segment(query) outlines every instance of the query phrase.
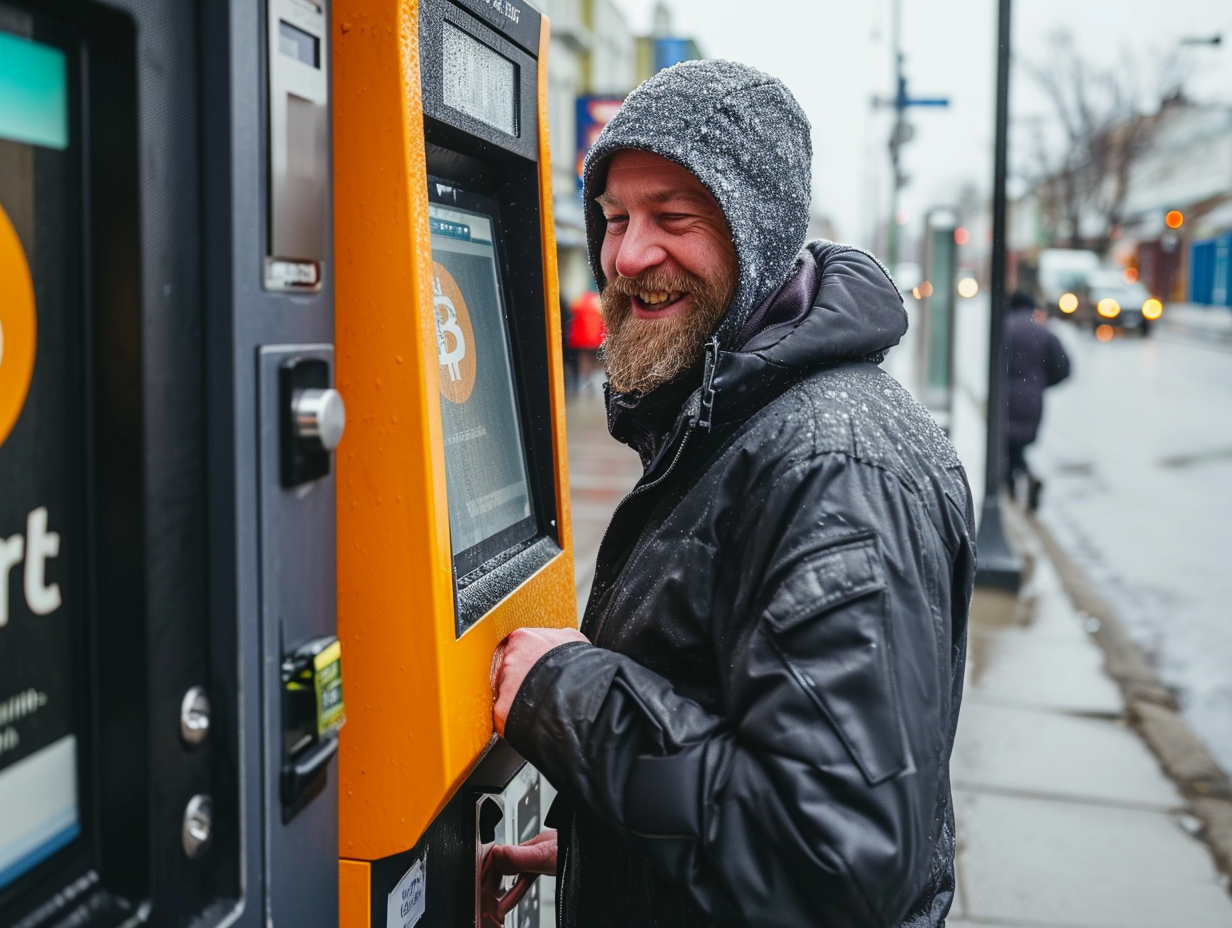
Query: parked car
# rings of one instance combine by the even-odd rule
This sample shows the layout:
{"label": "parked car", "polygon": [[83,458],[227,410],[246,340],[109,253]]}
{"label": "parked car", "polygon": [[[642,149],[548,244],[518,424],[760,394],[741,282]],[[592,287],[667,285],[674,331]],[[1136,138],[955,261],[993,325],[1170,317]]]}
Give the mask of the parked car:
{"label": "parked car", "polygon": [[1144,337],[1149,334],[1152,323],[1162,315],[1162,303],[1153,297],[1141,283],[1126,281],[1123,271],[1116,269],[1099,269],[1088,271],[1071,295],[1076,299],[1067,299],[1064,294],[1058,302],[1063,312],[1073,305],[1072,316],[1079,325],[1095,330],[1104,325],[1134,332]]}

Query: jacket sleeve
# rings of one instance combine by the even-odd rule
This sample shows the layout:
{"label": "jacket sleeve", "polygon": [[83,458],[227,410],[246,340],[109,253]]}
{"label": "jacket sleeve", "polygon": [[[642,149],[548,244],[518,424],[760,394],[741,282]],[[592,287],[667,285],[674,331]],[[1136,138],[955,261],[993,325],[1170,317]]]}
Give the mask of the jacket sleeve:
{"label": "jacket sleeve", "polygon": [[948,558],[938,556],[939,538],[911,493],[881,469],[830,454],[779,473],[773,490],[760,501],[756,534],[767,551],[740,547],[740,558],[761,575],[717,610],[731,613],[716,621],[716,657],[725,674],[722,715],[676,692],[668,681],[625,656],[588,645],[565,646],[549,653],[533,668],[511,710],[505,736],[572,801],[610,822],[718,923],[766,926],[899,926],[929,876],[935,846],[947,825],[937,814],[952,735],[949,606]]}
{"label": "jacket sleeve", "polygon": [[1050,331],[1045,360],[1046,380],[1048,386],[1055,386],[1069,377],[1071,372],[1070,360],[1059,339]]}

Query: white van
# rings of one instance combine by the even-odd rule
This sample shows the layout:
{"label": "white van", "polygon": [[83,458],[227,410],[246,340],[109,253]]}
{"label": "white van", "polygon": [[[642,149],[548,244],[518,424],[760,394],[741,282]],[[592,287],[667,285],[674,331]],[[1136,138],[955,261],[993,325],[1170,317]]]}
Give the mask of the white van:
{"label": "white van", "polygon": [[1067,293],[1072,293],[1085,283],[1087,273],[1099,269],[1102,263],[1094,251],[1054,248],[1041,250],[1038,261],[1038,281],[1040,308],[1048,310],[1050,314],[1057,315],[1061,297]]}

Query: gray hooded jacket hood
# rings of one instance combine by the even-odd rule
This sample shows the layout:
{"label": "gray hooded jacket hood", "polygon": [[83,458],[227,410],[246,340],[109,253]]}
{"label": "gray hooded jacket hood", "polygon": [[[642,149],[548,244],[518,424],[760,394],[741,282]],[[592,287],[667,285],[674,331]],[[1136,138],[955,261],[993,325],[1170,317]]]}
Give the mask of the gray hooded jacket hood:
{"label": "gray hooded jacket hood", "polygon": [[725,60],[687,61],[657,73],[633,91],[590,149],[582,173],[589,261],[600,291],[607,285],[599,260],[605,227],[596,199],[605,187],[608,161],[615,152],[626,149],[644,150],[680,164],[698,178],[716,199],[730,227],[739,266],[738,287],[731,307],[716,333],[724,348],[732,348],[754,309],[787,279],[807,233],[811,192],[811,149],[809,120],[782,82],[751,67]]}

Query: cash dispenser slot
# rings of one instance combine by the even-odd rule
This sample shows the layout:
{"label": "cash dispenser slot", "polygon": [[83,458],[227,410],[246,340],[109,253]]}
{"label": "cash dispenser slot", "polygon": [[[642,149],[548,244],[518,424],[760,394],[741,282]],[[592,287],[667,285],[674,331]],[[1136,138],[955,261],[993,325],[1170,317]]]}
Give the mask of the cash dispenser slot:
{"label": "cash dispenser slot", "polygon": [[[475,925],[486,925],[495,921],[496,912],[485,911],[484,882],[497,883],[499,879],[486,871],[485,858],[493,846],[518,844],[533,839],[542,829],[542,821],[546,810],[544,800],[544,780],[537,770],[525,762],[503,742],[497,742],[472,776],[473,787],[479,790],[475,803]],[[505,918],[504,924],[510,928],[540,928],[541,882],[537,880],[520,902]],[[499,899],[513,887],[515,877],[503,877],[493,888],[492,902]]]}

